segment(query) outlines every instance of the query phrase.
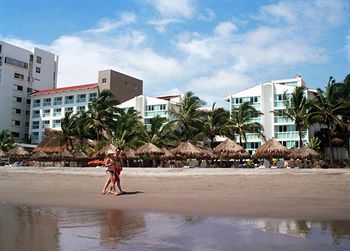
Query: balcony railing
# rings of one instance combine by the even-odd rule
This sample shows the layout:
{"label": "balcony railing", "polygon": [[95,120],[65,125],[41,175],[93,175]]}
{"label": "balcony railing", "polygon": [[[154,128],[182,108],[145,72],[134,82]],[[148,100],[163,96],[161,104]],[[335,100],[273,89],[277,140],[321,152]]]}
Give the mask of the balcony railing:
{"label": "balcony railing", "polygon": [[158,115],[162,117],[166,117],[168,113],[168,111],[146,111],[145,113],[145,117],[154,117]]}
{"label": "balcony railing", "polygon": [[[299,133],[297,131],[294,131],[290,132],[276,132],[275,134],[275,138],[278,139],[299,139]],[[306,139],[306,135],[305,135],[303,139]]]}
{"label": "balcony railing", "polygon": [[280,116],[275,116],[274,119],[274,123],[294,123],[292,120],[286,117]]}

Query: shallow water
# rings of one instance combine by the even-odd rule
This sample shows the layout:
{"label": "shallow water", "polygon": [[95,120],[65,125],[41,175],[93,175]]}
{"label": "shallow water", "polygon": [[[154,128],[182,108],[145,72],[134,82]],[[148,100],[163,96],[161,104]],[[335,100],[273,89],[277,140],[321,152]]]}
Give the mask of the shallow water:
{"label": "shallow water", "polygon": [[253,250],[350,250],[350,221],[317,221],[282,219],[237,218],[192,216],[147,212],[141,212],[114,210],[96,210],[19,206],[2,203],[0,207],[0,250],[138,250]]}

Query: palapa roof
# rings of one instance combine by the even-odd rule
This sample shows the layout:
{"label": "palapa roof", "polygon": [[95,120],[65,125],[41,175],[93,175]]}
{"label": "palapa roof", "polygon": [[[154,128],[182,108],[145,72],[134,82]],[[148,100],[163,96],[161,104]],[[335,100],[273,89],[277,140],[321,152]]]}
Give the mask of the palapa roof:
{"label": "palapa roof", "polygon": [[123,153],[127,159],[137,159],[138,157],[136,155],[134,150],[132,149],[125,149],[127,150],[123,151]]}
{"label": "palapa roof", "polygon": [[172,152],[164,147],[160,149],[162,150],[164,154],[162,155],[162,159],[173,159],[176,157],[171,153]]}
{"label": "palapa roof", "polygon": [[85,159],[90,159],[90,157],[85,153],[79,150],[80,151],[75,152],[73,155],[74,159],[82,160]]}
{"label": "palapa roof", "polygon": [[241,146],[234,141],[230,139],[226,139],[226,140],[222,142],[216,147],[215,147],[213,151],[214,153],[219,155],[219,154],[225,158],[240,159],[244,158],[248,158],[250,156],[248,152]]}
{"label": "palapa roof", "polygon": [[61,131],[53,130],[44,130],[46,131],[46,135],[39,144],[33,151],[33,153],[40,152],[50,153],[54,153],[61,152],[67,149],[67,145],[64,139],[64,137]]}
{"label": "palapa roof", "polygon": [[29,152],[22,147],[17,145],[17,146],[9,151],[8,151],[7,155],[11,157],[15,157],[28,156],[30,155],[30,152]]}
{"label": "palapa roof", "polygon": [[145,154],[150,155],[160,155],[164,154],[162,150],[153,144],[152,143],[148,143],[138,148],[135,152],[135,154],[140,156]]}
{"label": "palapa roof", "polygon": [[4,151],[0,149],[0,157],[5,157],[6,155]]}
{"label": "palapa roof", "polygon": [[74,159],[74,157],[72,153],[66,150],[64,150],[64,151],[53,154],[53,158],[55,159],[64,160],[69,160]]}
{"label": "palapa roof", "polygon": [[287,157],[289,153],[289,150],[285,147],[278,141],[274,138],[272,138],[260,146],[257,150],[255,154],[256,157],[259,158],[270,158]]}
{"label": "palapa roof", "polygon": [[48,157],[50,156],[46,153],[41,151],[39,152],[34,153],[31,157],[30,155],[30,160],[42,160],[50,158]]}
{"label": "palapa roof", "polygon": [[300,147],[302,148],[292,148],[291,147],[289,156],[290,158],[299,159],[308,159],[315,158],[319,157],[319,153],[312,149],[308,147],[304,146]]}
{"label": "palapa roof", "polygon": [[171,153],[175,155],[179,155],[183,157],[192,158],[204,157],[206,153],[201,149],[195,146],[189,142],[188,141],[186,142],[181,142],[179,146],[172,150],[171,149]]}

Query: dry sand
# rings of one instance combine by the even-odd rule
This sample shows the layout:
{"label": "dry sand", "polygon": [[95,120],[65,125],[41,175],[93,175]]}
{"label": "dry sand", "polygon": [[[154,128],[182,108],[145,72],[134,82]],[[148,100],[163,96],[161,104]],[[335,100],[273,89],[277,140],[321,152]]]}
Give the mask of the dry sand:
{"label": "dry sand", "polygon": [[0,167],[0,202],[6,202],[16,204],[104,209],[111,208],[130,210],[139,210],[209,215],[255,217],[263,217],[329,220],[334,219],[350,220],[350,170],[340,169],[330,169],[326,170],[316,169],[199,169],[124,168],[122,175],[122,186],[128,194],[117,196],[100,194],[105,181],[105,175],[104,168],[48,168]]}

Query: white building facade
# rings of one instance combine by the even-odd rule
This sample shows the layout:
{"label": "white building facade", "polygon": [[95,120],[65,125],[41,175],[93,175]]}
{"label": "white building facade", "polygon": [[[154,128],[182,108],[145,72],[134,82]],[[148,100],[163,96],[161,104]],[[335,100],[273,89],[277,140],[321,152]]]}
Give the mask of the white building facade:
{"label": "white building facade", "polygon": [[37,145],[45,135],[45,128],[52,128],[57,130],[61,130],[61,119],[69,112],[77,113],[88,110],[88,104],[98,97],[99,91],[97,83],[89,84],[67,87],[44,90],[36,92],[31,95],[30,129],[29,129],[32,142]]}
{"label": "white building facade", "polygon": [[10,44],[0,40],[0,127],[0,131],[4,129],[9,129],[17,142],[20,142],[29,136],[30,99],[28,95],[34,90],[39,90],[52,88],[56,88],[57,78],[58,56],[52,53],[35,48],[33,52]]}
{"label": "white building facade", "polygon": [[173,109],[177,109],[182,99],[181,95],[168,96],[156,97],[151,97],[140,95],[123,103],[117,107],[126,109],[133,108],[138,111],[142,119],[142,123],[147,126],[150,126],[152,118],[159,116],[165,118],[169,121],[173,120],[174,118],[171,112]]}
{"label": "white building facade", "polygon": [[[306,86],[300,75],[295,76],[297,77],[291,79],[277,80],[262,83],[253,87],[231,95],[224,99],[230,103],[230,112],[234,108],[238,107],[245,102],[249,102],[259,111],[260,111],[264,114],[251,120],[260,123],[264,128],[264,134],[267,140],[271,138],[275,138],[281,143],[288,148],[294,147],[299,145],[299,134],[293,121],[283,116],[283,110],[285,110],[284,101],[284,94],[286,93],[287,97],[292,93],[297,86]],[[247,133],[247,142],[243,145],[249,153],[254,153],[259,146],[265,142],[258,135]],[[304,143],[306,143],[310,133],[307,131],[303,139]],[[305,91],[305,95],[308,95],[308,91]]]}

